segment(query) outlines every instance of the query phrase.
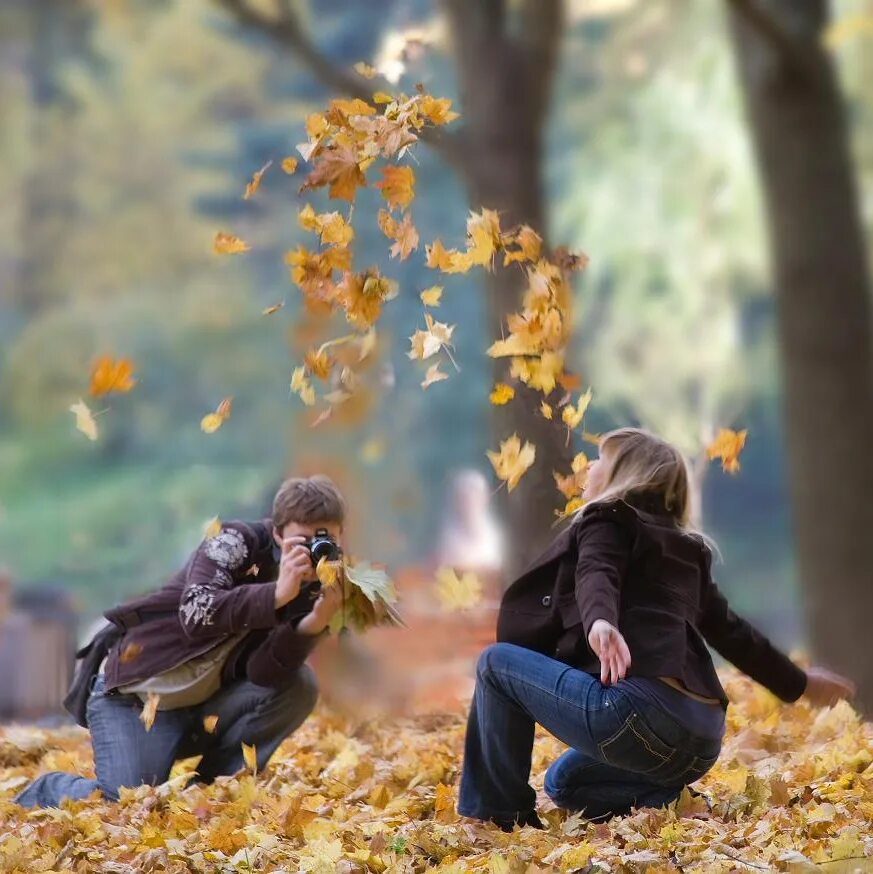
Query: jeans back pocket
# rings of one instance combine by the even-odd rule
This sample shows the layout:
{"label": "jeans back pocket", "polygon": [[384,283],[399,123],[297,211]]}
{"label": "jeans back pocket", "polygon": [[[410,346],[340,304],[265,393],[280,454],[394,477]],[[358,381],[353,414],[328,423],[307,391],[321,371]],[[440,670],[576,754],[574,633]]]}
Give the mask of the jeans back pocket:
{"label": "jeans back pocket", "polygon": [[651,774],[668,765],[676,757],[677,750],[663,741],[656,735],[636,712],[632,712],[617,732],[598,745],[601,756],[606,763],[625,770],[640,774]]}

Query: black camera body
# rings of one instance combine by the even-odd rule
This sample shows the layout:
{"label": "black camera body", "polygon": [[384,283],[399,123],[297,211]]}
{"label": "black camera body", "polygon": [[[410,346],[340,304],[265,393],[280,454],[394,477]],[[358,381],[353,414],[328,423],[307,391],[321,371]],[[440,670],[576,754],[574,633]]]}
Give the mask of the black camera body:
{"label": "black camera body", "polygon": [[318,528],[312,538],[304,544],[308,548],[313,566],[317,566],[322,557],[327,561],[336,561],[340,560],[343,554],[342,549],[325,528]]}

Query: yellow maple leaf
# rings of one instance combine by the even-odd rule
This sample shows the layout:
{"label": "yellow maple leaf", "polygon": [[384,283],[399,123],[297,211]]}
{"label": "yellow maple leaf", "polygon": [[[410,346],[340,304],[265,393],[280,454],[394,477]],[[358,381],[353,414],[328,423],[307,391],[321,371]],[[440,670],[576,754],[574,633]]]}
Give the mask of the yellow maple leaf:
{"label": "yellow maple leaf", "polygon": [[126,393],[132,390],[137,382],[133,377],[133,362],[129,359],[121,359],[115,360],[108,356],[102,356],[95,363],[92,369],[89,392],[93,396],[99,396],[113,392]]}
{"label": "yellow maple leaf", "polygon": [[[504,265],[516,262],[530,261],[535,262],[539,259],[542,247],[542,239],[530,226],[522,225],[515,234],[506,235],[502,241],[504,248]],[[517,249],[509,250],[509,245],[516,245]]]}
{"label": "yellow maple leaf", "polygon": [[562,419],[567,426],[572,429],[578,427],[582,420],[590,404],[592,397],[592,392],[590,388],[587,392],[579,397],[577,405],[568,404],[563,408],[562,415]]}
{"label": "yellow maple leaf", "polygon": [[320,583],[327,588],[335,586],[339,583],[343,565],[341,561],[330,561],[324,556],[319,560],[316,566],[316,574]]}
{"label": "yellow maple leaf", "polygon": [[204,730],[209,734],[213,734],[215,732],[219,719],[218,715],[210,714],[212,715],[206,715],[203,719]]}
{"label": "yellow maple leaf", "polygon": [[482,266],[490,266],[494,255],[501,244],[501,237],[498,214],[493,210],[483,209],[481,213],[471,212],[467,222],[468,244],[466,255],[472,264]]}
{"label": "yellow maple leaf", "polygon": [[294,369],[290,385],[291,391],[299,395],[301,399],[306,406],[312,406],[315,402],[315,390],[311,383],[305,374],[305,368],[301,366]]}
{"label": "yellow maple leaf", "polygon": [[555,515],[560,519],[564,519],[574,514],[584,506],[585,500],[579,495],[568,500],[563,510],[556,510]]}
{"label": "yellow maple leaf", "polygon": [[373,95],[372,99],[375,104],[389,104],[393,103],[395,99],[394,96],[389,93],[381,91],[376,91]]}
{"label": "yellow maple leaf", "polygon": [[447,611],[465,610],[476,606],[482,601],[482,584],[476,575],[471,572],[465,572],[459,577],[456,571],[449,567],[440,567],[436,573],[436,595],[443,609]]}
{"label": "yellow maple leaf", "polygon": [[536,344],[528,337],[524,337],[511,334],[509,337],[495,342],[488,348],[487,353],[490,357],[502,357],[534,355],[537,350]]}
{"label": "yellow maple leaf", "polygon": [[710,461],[720,457],[721,461],[724,472],[735,473],[740,470],[739,456],[745,446],[748,430],[737,431],[730,429],[720,429],[715,439],[706,449],[707,457]]}
{"label": "yellow maple leaf", "polygon": [[497,383],[490,395],[490,402],[494,405],[505,405],[515,397],[515,389],[504,383]]}
{"label": "yellow maple leaf", "polygon": [[436,307],[440,306],[443,289],[441,286],[433,286],[420,293],[420,298],[423,304],[428,307]]}
{"label": "yellow maple leaf", "polygon": [[401,221],[395,220],[388,211],[383,209],[379,211],[378,222],[380,228],[386,236],[394,241],[390,251],[391,257],[398,257],[401,261],[406,259],[419,246],[419,234],[412,222],[411,214],[407,212]]}
{"label": "yellow maple leaf", "polygon": [[251,181],[247,185],[242,199],[249,200],[259,189],[261,185],[263,177],[266,172],[272,165],[273,161],[269,161],[253,174]]}
{"label": "yellow maple leaf", "polygon": [[421,384],[422,388],[426,389],[433,383],[445,380],[449,378],[447,374],[439,370],[439,363],[434,363],[428,369],[425,378]]}
{"label": "yellow maple leaf", "polygon": [[542,416],[548,420],[553,420],[553,410],[552,406],[544,401],[542,401],[540,409]]}
{"label": "yellow maple leaf", "polygon": [[204,537],[209,538],[215,537],[222,531],[222,523],[219,517],[215,515],[206,525],[204,531]]}
{"label": "yellow maple leaf", "polygon": [[69,406],[69,411],[75,415],[76,421],[76,428],[85,435],[92,441],[96,441],[98,437],[98,429],[97,424],[92,412],[82,399]]}
{"label": "yellow maple leaf", "polygon": [[223,254],[228,255],[244,253],[250,251],[251,246],[239,237],[229,233],[222,232],[218,232],[215,237],[213,243],[213,251],[217,254]]}
{"label": "yellow maple leaf", "polygon": [[150,731],[155,721],[160,696],[153,692],[149,692],[147,698],[142,707],[139,718],[144,724],[146,731]]}
{"label": "yellow maple leaf", "polygon": [[257,773],[257,754],[255,746],[241,743],[244,761],[251,771],[255,774]]}
{"label": "yellow maple leaf", "polygon": [[288,156],[281,162],[281,168],[287,175],[292,175],[296,172],[299,162],[297,158]]}
{"label": "yellow maple leaf", "polygon": [[506,482],[510,492],[515,488],[522,477],[535,461],[535,446],[528,441],[522,446],[520,439],[516,433],[500,443],[500,452],[495,452],[490,450],[486,453],[493,466],[498,478]]}
{"label": "yellow maple leaf", "polygon": [[419,106],[421,113],[433,124],[439,126],[446,124],[460,117],[458,113],[451,110],[452,100],[447,98],[436,98],[431,95],[424,94],[421,99]]}
{"label": "yellow maple leaf", "polygon": [[376,187],[381,189],[384,197],[392,209],[398,207],[405,210],[415,197],[414,191],[415,177],[414,171],[409,166],[388,166],[383,169],[383,180],[376,183]]}

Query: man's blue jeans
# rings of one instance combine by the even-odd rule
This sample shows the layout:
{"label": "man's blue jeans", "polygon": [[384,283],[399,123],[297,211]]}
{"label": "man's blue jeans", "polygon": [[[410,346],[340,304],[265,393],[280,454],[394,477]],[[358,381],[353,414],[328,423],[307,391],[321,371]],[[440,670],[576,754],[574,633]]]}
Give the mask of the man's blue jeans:
{"label": "man's blue jeans", "polygon": [[620,683],[608,688],[591,675],[543,655],[511,644],[499,643],[486,648],[479,660],[475,693],[468,724],[458,809],[462,815],[508,824],[523,822],[535,809],[535,792],[528,783],[536,722],[572,748],[551,765],[545,777],[545,791],[556,805],[596,819],[629,812],[634,807],[661,806],[677,798],[684,786],[700,778],[717,761],[721,741],[694,736],[657,705],[622,690]]}
{"label": "man's blue jeans", "polygon": [[[224,687],[204,703],[193,707],[158,712],[152,727],[148,732],[140,719],[142,705],[138,696],[127,694],[106,695],[103,674],[97,676],[87,705],[87,716],[94,756],[96,780],[62,772],[52,772],[41,775],[14,799],[24,807],[56,807],[64,798],[83,799],[99,788],[107,799],[118,800],[118,788],[161,783],[167,779],[174,761],[199,754],[204,755],[197,769],[200,782],[211,782],[216,776],[234,774],[244,766],[242,743],[255,746],[259,770],[265,767],[282,740],[299,727],[314,708],[317,697],[317,685],[313,671],[305,664],[288,685],[279,690],[259,686],[247,681],[239,681]],[[213,734],[205,732],[203,720],[208,715],[219,716]]]}

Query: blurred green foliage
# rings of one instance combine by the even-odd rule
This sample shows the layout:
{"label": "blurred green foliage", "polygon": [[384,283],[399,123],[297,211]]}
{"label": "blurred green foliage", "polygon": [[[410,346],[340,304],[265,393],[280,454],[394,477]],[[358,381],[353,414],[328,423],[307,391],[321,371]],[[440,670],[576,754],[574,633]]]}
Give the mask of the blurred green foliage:
{"label": "blurred green foliage", "polygon": [[[483,351],[499,327],[488,323],[475,277],[448,277],[441,319],[457,324],[459,375],[422,393],[421,374],[405,357],[406,338],[422,320],[418,292],[436,281],[420,257],[394,265],[375,223],[377,193],[365,191],[355,209],[359,260],[379,263],[401,282],[402,295],[387,308],[382,366],[397,378],[368,419],[344,429],[308,430],[287,388],[296,353],[288,343],[299,303],[280,256],[307,236],[296,225],[299,180],[282,175],[277,165],[304,138],[303,119],[328,97],[294,58],[269,42],[241,32],[208,0],[97,5],[20,1],[0,8],[0,207],[0,556],[24,584],[58,580],[74,589],[89,613],[158,583],[187,555],[209,517],[266,514],[273,488],[285,473],[326,458],[355,503],[353,546],[372,559],[405,562],[423,557],[435,539],[448,477],[458,466],[487,464],[490,368]],[[763,618],[788,643],[799,629],[783,468],[774,329],[755,181],[719,5],[659,2],[606,4],[603,15],[568,1],[568,24],[550,131],[546,175],[551,201],[551,238],[588,251],[592,264],[579,284],[575,364],[597,390],[591,430],[629,421],[646,423],[696,455],[715,426],[738,425],[752,430],[741,476],[732,480],[713,469],[705,479],[706,525],[721,542],[727,560],[721,575],[740,607]],[[376,57],[392,33],[435,15],[429,2],[312,3],[307,21],[320,45],[345,64]],[[459,181],[421,145],[414,216],[423,241],[460,242],[467,205]],[[140,382],[132,394],[94,403],[103,434],[95,445],[74,431],[67,405],[86,392],[90,364],[99,353],[133,357]],[[850,45],[839,51],[853,112],[858,159],[868,189],[873,168],[873,125],[869,94],[870,54]],[[438,43],[411,63],[402,88],[421,80],[434,93],[455,96],[447,47]],[[219,259],[209,251],[217,229],[237,232],[255,246],[246,257]],[[199,418],[229,394],[235,396],[233,418],[214,436],[199,431]],[[250,174],[271,158],[275,163],[255,200],[240,199]],[[387,442],[385,458],[365,463],[359,449],[373,438]],[[282,299],[289,305],[267,319],[260,310]]]}

